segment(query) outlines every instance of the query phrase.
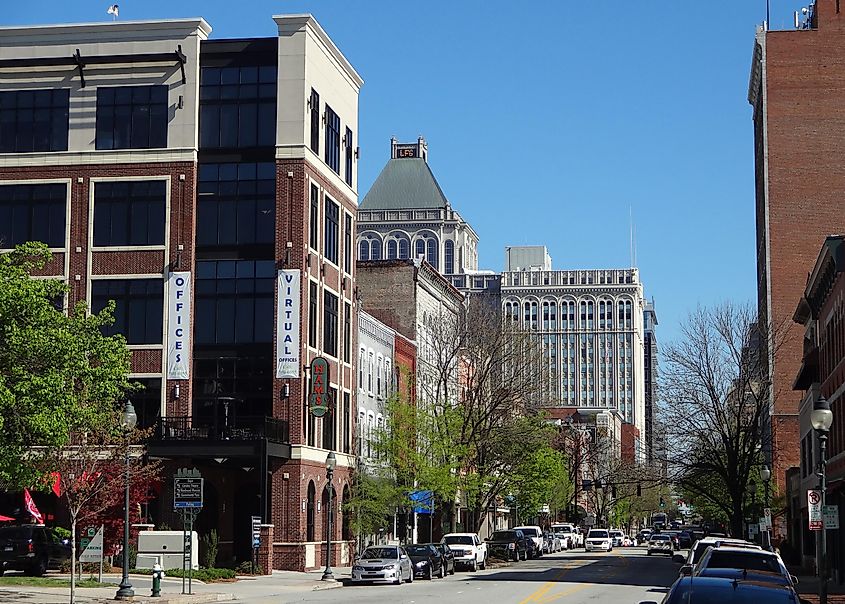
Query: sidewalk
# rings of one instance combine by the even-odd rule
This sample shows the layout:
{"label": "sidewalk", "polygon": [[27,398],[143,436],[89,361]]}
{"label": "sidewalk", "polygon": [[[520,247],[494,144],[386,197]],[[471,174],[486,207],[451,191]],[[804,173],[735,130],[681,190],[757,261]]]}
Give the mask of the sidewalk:
{"label": "sidewalk", "polygon": [[[811,575],[798,575],[799,582],[796,589],[801,599],[802,603],[815,604],[819,604],[819,581],[818,577]],[[828,581],[828,596],[827,600],[828,604],[845,604],[845,586]]]}

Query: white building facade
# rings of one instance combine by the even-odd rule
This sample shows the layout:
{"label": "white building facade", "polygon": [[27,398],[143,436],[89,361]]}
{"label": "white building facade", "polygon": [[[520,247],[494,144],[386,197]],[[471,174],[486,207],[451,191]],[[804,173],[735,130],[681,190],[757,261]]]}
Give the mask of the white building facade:
{"label": "white building facade", "polygon": [[[643,289],[637,268],[604,270],[553,270],[544,249],[538,256],[540,262],[527,267],[507,265],[501,281],[502,308],[505,316],[542,335],[550,368],[549,377],[550,392],[558,406],[585,409],[615,409],[623,419],[637,428],[641,444],[646,432],[643,312],[644,308]],[[643,444],[638,447],[637,457],[643,457]],[[510,248],[508,258],[515,256]]]}

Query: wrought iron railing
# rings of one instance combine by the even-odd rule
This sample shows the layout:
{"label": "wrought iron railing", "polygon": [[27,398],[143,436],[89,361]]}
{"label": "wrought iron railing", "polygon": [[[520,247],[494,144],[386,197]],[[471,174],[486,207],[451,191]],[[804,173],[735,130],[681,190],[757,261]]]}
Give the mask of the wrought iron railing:
{"label": "wrought iron railing", "polygon": [[226,421],[220,420],[197,418],[189,416],[172,416],[160,418],[157,427],[157,437],[161,440],[241,441],[250,441],[265,438],[275,441],[285,443],[289,442],[289,426],[287,421],[263,416],[250,416],[233,418]]}

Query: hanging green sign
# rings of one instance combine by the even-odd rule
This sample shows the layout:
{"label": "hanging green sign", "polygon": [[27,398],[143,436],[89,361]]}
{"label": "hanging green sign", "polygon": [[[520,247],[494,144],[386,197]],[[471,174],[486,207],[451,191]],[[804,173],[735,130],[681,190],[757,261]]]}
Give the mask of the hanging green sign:
{"label": "hanging green sign", "polygon": [[316,417],[323,417],[329,410],[329,406],[330,402],[328,390],[329,376],[329,368],[328,361],[322,357],[318,357],[312,360],[310,367],[310,401],[309,399],[311,413]]}

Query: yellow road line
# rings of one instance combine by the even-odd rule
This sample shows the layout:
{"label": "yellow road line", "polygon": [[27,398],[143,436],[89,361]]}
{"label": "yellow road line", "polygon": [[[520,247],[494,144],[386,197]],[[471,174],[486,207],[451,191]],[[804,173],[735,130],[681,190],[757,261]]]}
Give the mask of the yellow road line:
{"label": "yellow road line", "polygon": [[[583,566],[571,567],[561,568],[557,573],[552,580],[544,584],[534,592],[518,603],[521,604],[547,604],[554,601],[582,590],[590,586],[590,583],[580,583],[565,591],[553,594],[547,594],[562,578],[565,573],[573,568],[582,568]],[[614,556],[621,561],[622,566],[628,566],[629,562],[624,555],[618,554]],[[614,569],[608,576],[616,575],[619,569]]]}

